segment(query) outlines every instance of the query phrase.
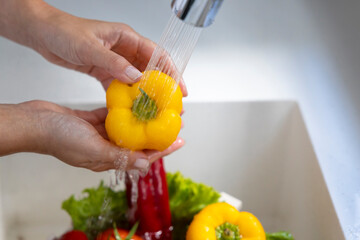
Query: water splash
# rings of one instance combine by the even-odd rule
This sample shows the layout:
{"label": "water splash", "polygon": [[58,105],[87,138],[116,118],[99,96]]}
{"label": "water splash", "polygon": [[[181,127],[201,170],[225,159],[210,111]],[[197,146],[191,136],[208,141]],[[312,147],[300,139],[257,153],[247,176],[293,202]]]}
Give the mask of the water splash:
{"label": "water splash", "polygon": [[127,176],[130,182],[131,186],[131,192],[130,203],[127,204],[132,207],[129,208],[128,216],[128,219],[135,219],[135,214],[137,210],[137,202],[139,194],[138,189],[138,183],[140,175],[138,170],[131,170],[127,171]]}
{"label": "water splash", "polygon": [[[185,69],[202,31],[202,28],[192,26],[187,24],[182,21],[174,14],[170,18],[157,46],[146,68],[146,71],[140,81],[139,88],[144,89],[149,78],[149,70],[157,70],[171,76],[164,81],[172,87],[172,92],[169,97],[165,90],[165,84],[159,89],[150,89],[149,95],[153,95],[155,91],[159,95],[167,95],[164,97],[157,97],[163,101],[167,101],[171,98],[182,79],[182,75]],[[160,103],[166,106],[167,102]],[[175,83],[171,82],[173,78]],[[159,104],[158,99],[156,104]],[[159,72],[158,79],[160,76]]]}
{"label": "water splash", "polygon": [[126,172],[129,162],[130,150],[124,148],[119,151],[119,155],[117,159],[116,159],[114,163],[115,169],[115,177],[116,185],[117,185],[123,180],[125,175],[125,170]]}

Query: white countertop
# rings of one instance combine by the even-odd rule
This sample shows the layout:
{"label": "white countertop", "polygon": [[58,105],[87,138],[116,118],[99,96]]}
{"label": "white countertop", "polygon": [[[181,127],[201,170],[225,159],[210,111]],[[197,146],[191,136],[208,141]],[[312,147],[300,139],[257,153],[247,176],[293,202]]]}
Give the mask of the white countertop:
{"label": "white countertop", "polygon": [[[358,95],[360,88],[359,74],[360,52],[358,45],[360,38],[358,30],[360,3],[346,4],[315,1],[268,1],[262,0],[254,1],[226,0],[219,14],[214,25],[204,31],[184,75],[190,93],[186,101],[224,101],[297,100],[301,108],[326,182],[345,235],[347,239],[360,239],[360,99]],[[0,38],[0,102],[18,102],[34,99],[42,99],[62,103],[85,103],[104,102],[105,95],[99,83],[87,76],[52,65],[30,50]],[[155,5],[153,1],[145,0],[135,0],[124,2],[112,0],[101,2],[93,0],[51,0],[51,4],[79,16],[127,23],[140,33],[157,42],[170,14],[168,1],[162,0]]]}

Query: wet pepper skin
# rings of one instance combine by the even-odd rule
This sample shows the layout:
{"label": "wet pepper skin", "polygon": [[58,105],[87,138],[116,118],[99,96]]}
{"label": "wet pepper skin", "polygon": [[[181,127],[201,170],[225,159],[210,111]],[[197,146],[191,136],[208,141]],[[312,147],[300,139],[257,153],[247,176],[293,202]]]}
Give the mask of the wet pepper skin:
{"label": "wet pepper skin", "polygon": [[239,231],[241,240],[266,240],[265,232],[261,224],[257,218],[253,214],[246,212],[240,212],[235,208],[227,203],[219,202],[207,206],[195,216],[187,231],[186,240],[217,240],[216,233],[216,228],[226,222],[234,225],[238,226]]}
{"label": "wet pepper skin", "polygon": [[[162,151],[171,145],[176,139],[181,127],[181,119],[180,114],[182,110],[182,93],[177,83],[169,76],[159,71],[152,70],[145,72],[141,81],[132,85],[125,84],[115,80],[111,83],[107,91],[106,95],[108,114],[105,122],[105,126],[109,139],[117,145],[132,150],[152,149]],[[144,114],[142,110],[148,108],[148,113]],[[137,107],[133,107],[136,102],[140,103]],[[145,99],[149,101],[139,101]],[[154,103],[154,106],[149,106]]]}

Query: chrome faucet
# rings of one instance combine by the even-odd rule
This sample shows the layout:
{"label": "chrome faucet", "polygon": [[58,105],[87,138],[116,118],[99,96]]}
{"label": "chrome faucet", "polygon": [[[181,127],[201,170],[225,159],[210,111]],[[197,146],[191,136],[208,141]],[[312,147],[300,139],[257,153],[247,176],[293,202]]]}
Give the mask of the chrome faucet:
{"label": "chrome faucet", "polygon": [[223,1],[224,0],[173,0],[171,4],[172,11],[174,12],[177,17],[186,23],[192,25],[196,27],[205,27],[209,26],[213,22],[216,15]]}

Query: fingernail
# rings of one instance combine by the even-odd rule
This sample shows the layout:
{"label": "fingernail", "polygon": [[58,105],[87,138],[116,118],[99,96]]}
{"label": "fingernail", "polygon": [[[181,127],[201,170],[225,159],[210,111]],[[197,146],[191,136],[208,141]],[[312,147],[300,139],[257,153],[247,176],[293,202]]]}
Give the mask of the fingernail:
{"label": "fingernail", "polygon": [[134,164],[134,168],[135,167],[138,169],[147,169],[149,165],[149,161],[146,159],[137,159]]}
{"label": "fingernail", "polygon": [[179,138],[175,141],[179,144],[185,144],[185,143],[184,139],[180,138]]}
{"label": "fingernail", "polygon": [[132,66],[128,66],[125,70],[125,74],[134,82],[140,77],[142,76],[142,74],[139,70]]}

